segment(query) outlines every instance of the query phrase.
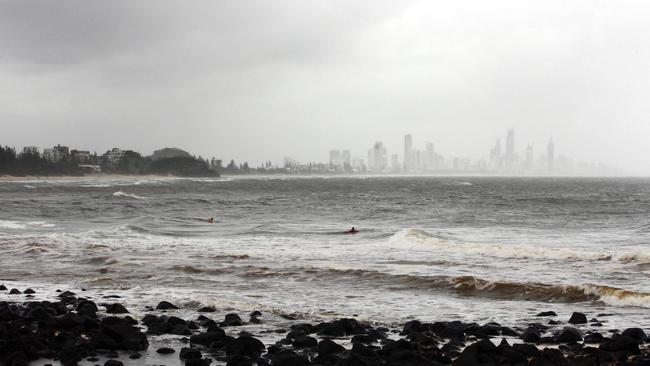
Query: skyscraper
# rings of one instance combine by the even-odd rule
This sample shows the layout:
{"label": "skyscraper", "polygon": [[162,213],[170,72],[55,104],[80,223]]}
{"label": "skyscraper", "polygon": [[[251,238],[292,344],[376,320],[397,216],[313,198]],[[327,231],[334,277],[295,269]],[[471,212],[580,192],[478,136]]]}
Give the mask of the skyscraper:
{"label": "skyscraper", "polygon": [[413,165],[412,160],[412,152],[411,154],[413,144],[412,139],[412,135],[408,134],[404,136],[404,164],[403,168],[405,172],[411,170]]}
{"label": "skyscraper", "polygon": [[385,171],[387,167],[387,159],[386,155],[387,151],[382,142],[376,142],[372,150],[372,157],[374,161],[373,164],[373,170],[379,172]]}
{"label": "skyscraper", "polygon": [[336,168],[340,167],[341,163],[341,155],[339,150],[331,150],[329,154],[329,158],[330,168]]}
{"label": "skyscraper", "polygon": [[427,144],[426,142],[425,166],[425,170],[430,170],[428,171],[434,170],[435,156],[434,144],[432,142],[428,142]]}
{"label": "skyscraper", "polygon": [[514,129],[510,129],[507,134],[506,145],[506,152],[505,159],[506,167],[509,171],[513,171],[515,167],[516,158],[515,153],[515,133]]}
{"label": "skyscraper", "polygon": [[553,174],[554,168],[554,159],[555,161],[554,154],[554,143],[552,138],[551,138],[547,146],[547,164],[548,172],[549,174]]}
{"label": "skyscraper", "polygon": [[533,147],[530,145],[528,145],[526,151],[526,158],[525,167],[529,174],[533,169],[533,158],[534,160],[533,151]]}

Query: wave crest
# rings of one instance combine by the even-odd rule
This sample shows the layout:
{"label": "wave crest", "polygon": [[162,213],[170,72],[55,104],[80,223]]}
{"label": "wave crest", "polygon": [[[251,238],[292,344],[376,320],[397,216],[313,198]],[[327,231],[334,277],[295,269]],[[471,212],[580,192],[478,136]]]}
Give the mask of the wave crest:
{"label": "wave crest", "polygon": [[126,197],[136,199],[145,199],[148,197],[140,196],[139,196],[135,194],[122,191],[117,191],[112,194],[113,197]]}
{"label": "wave crest", "polygon": [[475,256],[487,256],[503,258],[551,260],[578,261],[610,261],[615,260],[622,263],[641,262],[650,262],[650,254],[642,251],[623,253],[613,253],[571,249],[567,248],[546,247],[522,244],[511,244],[468,243],[449,239],[434,235],[420,229],[404,229],[394,234],[389,240],[389,244],[410,249],[414,248],[433,251],[452,253],[462,253]]}

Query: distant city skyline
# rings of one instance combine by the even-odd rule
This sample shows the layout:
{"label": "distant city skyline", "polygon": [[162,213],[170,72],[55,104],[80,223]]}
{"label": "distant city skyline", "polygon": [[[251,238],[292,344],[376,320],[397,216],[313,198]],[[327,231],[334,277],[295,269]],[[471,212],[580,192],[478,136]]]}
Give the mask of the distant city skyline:
{"label": "distant city skyline", "polygon": [[[456,173],[507,175],[628,175],[632,174],[614,165],[609,165],[602,162],[577,160],[570,156],[556,153],[554,140],[550,137],[543,152],[536,154],[531,143],[517,143],[515,128],[509,128],[505,135],[505,147],[502,147],[502,139],[498,136],[494,145],[483,157],[473,159],[451,152],[443,153],[436,151],[434,141],[420,141],[411,134],[404,134],[402,154],[389,150],[382,141],[375,141],[367,151],[365,158],[355,154],[349,149],[330,148],[327,159],[299,160],[286,153],[280,161],[265,157],[259,162],[216,154],[195,155],[205,160],[211,170],[221,170],[224,163],[232,162],[252,168],[273,169],[284,167],[299,171],[316,167],[324,172],[357,173],[394,173],[417,174]],[[74,155],[79,162],[87,164],[91,157],[103,154],[92,149],[80,150],[74,146],[72,150],[67,146],[59,144],[52,147],[43,147],[32,145],[17,147],[17,151],[32,154],[36,153],[51,161],[57,161],[62,156]],[[120,160],[126,150],[133,150],[146,156],[146,152],[139,151],[126,147],[113,147],[104,153],[108,160],[114,163]]]}

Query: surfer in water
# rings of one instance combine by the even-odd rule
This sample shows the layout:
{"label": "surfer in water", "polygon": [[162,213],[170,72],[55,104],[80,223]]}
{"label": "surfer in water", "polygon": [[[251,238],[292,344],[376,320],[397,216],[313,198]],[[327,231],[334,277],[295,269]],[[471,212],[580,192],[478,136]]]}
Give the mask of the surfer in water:
{"label": "surfer in water", "polygon": [[209,223],[213,223],[214,221],[213,217],[211,217],[207,219],[208,224]]}
{"label": "surfer in water", "polygon": [[345,233],[350,234],[355,234],[359,232],[359,231],[354,228],[356,227],[353,227]]}

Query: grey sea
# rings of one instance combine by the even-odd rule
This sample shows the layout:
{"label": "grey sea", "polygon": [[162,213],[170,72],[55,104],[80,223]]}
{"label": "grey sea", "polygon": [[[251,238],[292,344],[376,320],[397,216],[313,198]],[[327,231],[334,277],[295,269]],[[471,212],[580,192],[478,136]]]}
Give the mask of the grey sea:
{"label": "grey sea", "polygon": [[[8,287],[29,288],[51,295],[54,289],[85,289],[90,294],[121,293],[126,307],[138,311],[164,298],[189,308],[210,305],[220,309],[257,310],[277,316],[311,320],[350,317],[390,326],[412,319],[433,320],[494,321],[512,325],[529,323],[538,312],[552,310],[565,319],[575,310],[606,321],[609,327],[639,326],[650,329],[650,280],[650,179],[430,177],[244,177],[213,179],[113,179],[87,178],[71,180],[41,179],[0,183],[0,282]],[[352,225],[359,230],[359,234],[344,234]],[[12,298],[4,292],[0,300]]]}

